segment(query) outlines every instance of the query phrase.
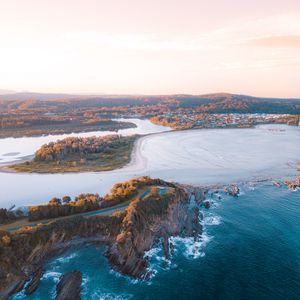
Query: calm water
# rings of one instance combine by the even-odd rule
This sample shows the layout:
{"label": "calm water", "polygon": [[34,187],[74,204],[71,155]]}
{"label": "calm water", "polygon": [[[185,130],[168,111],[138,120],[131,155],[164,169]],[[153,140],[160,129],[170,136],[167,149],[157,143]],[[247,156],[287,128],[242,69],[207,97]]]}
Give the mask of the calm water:
{"label": "calm water", "polygon": [[117,121],[121,121],[134,123],[137,126],[134,128],[122,129],[115,131],[98,131],[77,133],[54,135],[47,135],[35,137],[10,138],[6,138],[0,139],[0,163],[2,164],[17,161],[22,158],[26,156],[34,155],[35,151],[44,144],[68,137],[80,137],[103,136],[117,133],[126,136],[136,134],[146,134],[153,133],[162,132],[170,130],[170,128],[164,126],[156,125],[152,123],[148,120],[136,119],[114,119]]}
{"label": "calm water", "polygon": [[171,264],[166,263],[162,255],[162,251],[159,247],[150,251],[151,261],[151,268],[156,271],[156,275],[148,282],[133,281],[112,271],[103,255],[106,248],[91,246],[67,253],[49,262],[39,289],[30,297],[26,298],[21,293],[13,299],[51,299],[55,292],[55,285],[62,272],[77,269],[83,273],[83,299],[217,299],[300,299],[300,191],[292,192],[286,189],[268,185],[252,186],[246,185],[242,187],[242,195],[237,198],[222,195],[222,200],[213,199],[214,203],[211,209],[204,212],[205,216],[204,221],[205,229],[202,242],[195,245],[190,239],[174,239],[176,250],[171,260]]}
{"label": "calm water", "polygon": [[[202,185],[247,180],[256,180],[272,178],[285,178],[296,173],[295,164],[299,161],[300,137],[300,127],[271,125],[248,129],[192,130],[188,131],[159,133],[143,137],[139,142],[133,163],[119,170],[95,173],[67,174],[16,174],[0,173],[0,206],[7,207],[13,204],[20,206],[47,202],[54,196],[61,197],[65,195],[75,196],[81,193],[93,193],[97,192],[102,195],[108,192],[114,183],[124,181],[138,176],[147,175],[177,182]],[[159,132],[167,129],[153,124],[148,121],[138,121],[143,123],[139,125],[140,133]],[[18,149],[10,148],[10,152],[23,150],[21,145]]]}

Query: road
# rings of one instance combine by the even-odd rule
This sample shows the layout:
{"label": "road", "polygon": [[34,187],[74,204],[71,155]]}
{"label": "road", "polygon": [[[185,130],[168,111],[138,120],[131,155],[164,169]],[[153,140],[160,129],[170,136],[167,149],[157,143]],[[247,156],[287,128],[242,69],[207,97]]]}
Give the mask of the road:
{"label": "road", "polygon": [[[37,226],[42,224],[44,225],[48,224],[57,220],[69,218],[76,216],[90,217],[94,216],[109,215],[116,211],[123,210],[128,207],[130,203],[133,199],[131,199],[123,203],[110,207],[94,211],[85,212],[69,216],[54,218],[31,222],[26,219],[22,219],[15,222],[14,223],[6,224],[0,226],[0,230],[3,230],[8,231],[12,233],[22,228],[23,227],[28,226],[33,228]],[[140,191],[138,195],[133,198],[135,198],[139,196],[142,200],[151,193],[151,189],[149,186],[146,190],[144,189]]]}

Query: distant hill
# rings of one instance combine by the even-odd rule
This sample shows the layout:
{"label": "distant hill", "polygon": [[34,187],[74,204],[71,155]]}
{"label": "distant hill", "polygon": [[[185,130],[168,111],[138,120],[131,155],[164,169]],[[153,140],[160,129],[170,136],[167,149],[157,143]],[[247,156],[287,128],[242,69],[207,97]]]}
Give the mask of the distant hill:
{"label": "distant hill", "polygon": [[9,90],[0,89],[0,100],[18,101],[19,100],[23,101],[30,100],[39,100],[50,101],[71,99],[78,100],[92,99],[105,100],[103,99],[116,100],[126,99],[143,100],[150,99],[163,100],[169,98],[192,102],[194,101],[199,103],[217,101],[237,101],[241,100],[252,101],[258,101],[256,100],[265,101],[279,102],[286,101],[300,101],[300,98],[282,98],[260,97],[256,97],[247,95],[243,95],[226,93],[215,93],[199,95],[184,94],[162,95],[125,95],[83,94],[48,93],[22,92],[17,92]]}
{"label": "distant hill", "polygon": [[217,93],[201,95],[189,95],[185,94],[167,95],[86,95],[43,93],[38,93],[22,92],[3,95],[0,94],[0,112],[7,112],[13,109],[38,109],[42,107],[46,112],[48,108],[53,112],[60,112],[72,109],[100,108],[105,107],[137,107],[163,104],[171,109],[175,109],[179,107],[188,109],[198,107],[198,112],[219,113],[239,112],[242,113],[277,113],[300,114],[300,98],[276,98],[254,97],[246,95],[231,94],[225,93]]}

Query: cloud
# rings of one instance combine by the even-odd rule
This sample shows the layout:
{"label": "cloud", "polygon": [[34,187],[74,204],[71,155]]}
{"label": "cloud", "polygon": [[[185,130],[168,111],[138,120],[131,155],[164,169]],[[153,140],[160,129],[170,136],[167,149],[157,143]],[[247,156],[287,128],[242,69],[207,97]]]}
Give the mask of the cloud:
{"label": "cloud", "polygon": [[269,36],[257,38],[250,40],[249,39],[248,45],[262,47],[286,48],[291,47],[300,47],[300,35],[279,35],[277,36]]}
{"label": "cloud", "polygon": [[65,33],[62,38],[72,43],[79,44],[82,46],[92,44],[103,48],[158,51],[201,51],[222,50],[229,47],[242,45],[247,46],[278,47],[298,47],[300,43],[300,13],[286,14],[263,18],[238,20],[238,21],[226,26],[198,34],[194,32],[190,35],[164,34],[157,32],[149,33],[131,32],[125,33],[93,31],[82,31]]}

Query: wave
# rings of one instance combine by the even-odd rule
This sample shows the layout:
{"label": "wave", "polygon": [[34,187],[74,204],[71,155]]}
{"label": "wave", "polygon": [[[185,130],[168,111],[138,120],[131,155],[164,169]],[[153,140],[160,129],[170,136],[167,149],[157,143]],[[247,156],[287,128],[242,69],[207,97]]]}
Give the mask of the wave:
{"label": "wave", "polygon": [[120,295],[112,293],[107,293],[95,292],[91,297],[90,299],[93,300],[128,300],[133,298],[133,295],[124,293],[125,294],[120,294]]}
{"label": "wave", "polygon": [[50,271],[45,273],[44,273],[42,277],[42,280],[45,279],[47,280],[50,279],[57,283],[57,281],[58,283],[61,276],[63,274],[59,272]]}
{"label": "wave", "polygon": [[64,263],[68,262],[73,259],[77,257],[78,255],[79,254],[75,252],[70,254],[69,255],[60,257],[55,260],[56,264],[57,262],[61,263]]}
{"label": "wave", "polygon": [[212,226],[215,225],[220,225],[221,223],[221,217],[217,215],[210,215],[205,217],[204,218],[204,225]]}

